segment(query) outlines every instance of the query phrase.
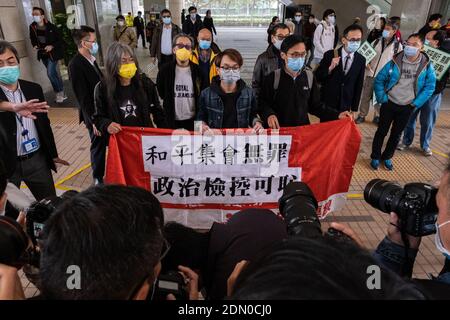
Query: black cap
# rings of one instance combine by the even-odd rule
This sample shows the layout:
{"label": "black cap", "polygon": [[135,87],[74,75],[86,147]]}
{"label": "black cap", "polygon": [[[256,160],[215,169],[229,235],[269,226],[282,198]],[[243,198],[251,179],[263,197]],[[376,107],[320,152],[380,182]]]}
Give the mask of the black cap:
{"label": "black cap", "polygon": [[125,17],[122,15],[118,15],[116,18],[116,20],[125,20]]}

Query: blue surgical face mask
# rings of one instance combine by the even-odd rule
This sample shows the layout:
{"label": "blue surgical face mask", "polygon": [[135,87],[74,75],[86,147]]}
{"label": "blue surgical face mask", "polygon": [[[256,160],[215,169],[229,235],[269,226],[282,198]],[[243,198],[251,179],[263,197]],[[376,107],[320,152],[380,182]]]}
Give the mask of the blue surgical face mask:
{"label": "blue surgical face mask", "polygon": [[90,49],[89,50],[92,55],[96,55],[98,52],[99,47],[97,42],[93,42],[92,44],[92,48]]}
{"label": "blue surgical face mask", "polygon": [[13,66],[1,67],[0,70],[0,82],[3,83],[7,85],[13,84],[17,82],[20,76],[20,70],[18,64],[17,66]]}
{"label": "blue surgical face mask", "polygon": [[349,41],[347,47],[347,51],[351,53],[352,53],[356,52],[359,48],[361,43],[360,41]]}
{"label": "blue surgical face mask", "polygon": [[171,24],[171,17],[163,17],[163,19],[162,19],[164,24],[169,25],[167,24]]}
{"label": "blue surgical face mask", "polygon": [[42,18],[41,16],[33,16],[33,21],[39,24],[40,22],[41,24]]}
{"label": "blue surgical face mask", "polygon": [[427,39],[426,38],[424,44],[428,46],[430,46],[430,41]]}
{"label": "blue surgical face mask", "polygon": [[334,25],[336,21],[336,17],[334,16],[328,16],[328,22],[332,25]]}
{"label": "blue surgical face mask", "polygon": [[390,32],[387,30],[383,30],[382,35],[382,37],[386,39],[390,37]]}
{"label": "blue surgical face mask", "polygon": [[296,22],[300,22],[302,18],[301,16],[295,16],[295,18],[294,18]]}
{"label": "blue surgical face mask", "polygon": [[211,45],[211,41],[205,40],[201,40],[200,39],[199,44],[200,49],[205,50],[206,50],[210,49]]}
{"label": "blue surgical face mask", "polygon": [[281,48],[281,46],[284,40],[281,40],[275,39],[275,42],[273,44],[276,49],[280,50]]}
{"label": "blue surgical face mask", "polygon": [[231,69],[227,70],[221,69],[221,80],[225,82],[227,84],[231,84],[236,82],[241,79],[240,72],[240,70],[235,70]]}
{"label": "blue surgical face mask", "polygon": [[435,240],[435,244],[438,250],[448,259],[450,259],[450,251],[444,247],[443,242],[442,244],[442,239],[440,235],[440,228],[450,223],[450,219],[449,221],[445,222],[440,225],[436,222],[436,229]]}
{"label": "blue surgical face mask", "polygon": [[420,49],[412,46],[406,45],[404,48],[404,53],[406,56],[407,57],[412,57],[416,56],[419,50]]}
{"label": "blue surgical face mask", "polygon": [[288,57],[287,67],[291,70],[295,72],[298,72],[303,68],[305,59],[300,57],[298,58],[290,58]]}
{"label": "blue surgical face mask", "polygon": [[196,20],[197,13],[196,15],[196,13],[192,13],[190,14],[191,20]]}

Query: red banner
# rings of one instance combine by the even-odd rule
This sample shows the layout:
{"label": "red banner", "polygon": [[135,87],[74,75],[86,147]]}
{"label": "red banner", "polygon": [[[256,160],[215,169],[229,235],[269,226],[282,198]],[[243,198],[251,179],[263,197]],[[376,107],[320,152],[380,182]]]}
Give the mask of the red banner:
{"label": "red banner", "polygon": [[136,186],[152,191],[161,202],[169,219],[178,221],[197,228],[207,228],[215,221],[224,221],[232,213],[245,208],[255,207],[277,209],[277,201],[285,185],[291,181],[302,181],[308,184],[313,191],[320,205],[320,215],[323,219],[328,213],[341,208],[345,203],[362,136],[353,121],[345,119],[320,124],[276,130],[268,130],[262,135],[256,135],[250,130],[235,129],[219,131],[219,135],[210,136],[164,129],[142,128],[125,128],[118,134],[110,137],[107,167],[106,182]]}

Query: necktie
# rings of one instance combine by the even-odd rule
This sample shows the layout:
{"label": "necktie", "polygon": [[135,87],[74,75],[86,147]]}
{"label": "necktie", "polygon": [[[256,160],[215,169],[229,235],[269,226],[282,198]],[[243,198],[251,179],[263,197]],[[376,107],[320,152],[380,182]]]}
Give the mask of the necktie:
{"label": "necktie", "polygon": [[348,70],[348,63],[350,59],[350,55],[347,55],[345,60],[344,69],[344,73],[347,74]]}

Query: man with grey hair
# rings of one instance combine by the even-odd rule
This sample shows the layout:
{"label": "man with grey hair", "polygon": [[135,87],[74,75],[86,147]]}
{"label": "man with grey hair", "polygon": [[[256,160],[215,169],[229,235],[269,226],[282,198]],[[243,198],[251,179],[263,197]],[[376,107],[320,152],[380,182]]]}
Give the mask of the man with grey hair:
{"label": "man with grey hair", "polygon": [[[373,41],[372,44],[377,53],[371,62],[367,65],[365,79],[359,110],[360,112],[358,117],[355,122],[358,124],[365,122],[365,118],[368,114],[373,96],[373,87],[374,79],[386,64],[391,61],[394,55],[403,50],[403,46],[397,39],[395,35],[398,29],[398,25],[391,21],[388,21],[385,26],[381,37]],[[379,120],[380,105],[376,104],[374,107],[374,117],[373,122],[377,124]]]}
{"label": "man with grey hair", "polygon": [[194,130],[194,120],[196,115],[198,99],[201,89],[201,79],[197,65],[190,61],[194,45],[194,41],[190,36],[183,34],[178,34],[174,39],[172,45],[172,51],[176,58],[174,61],[166,63],[158,72],[157,81],[157,86],[160,97],[164,100],[163,107],[165,110],[169,127],[173,129],[183,128],[189,130]]}
{"label": "man with grey hair", "polygon": [[[61,160],[58,155],[52,130],[46,113],[35,113],[35,119],[26,118],[18,114],[10,112],[0,112],[0,158],[5,165],[8,180],[19,187],[22,181],[27,185],[35,198],[39,200],[56,194],[51,170],[56,171],[56,164],[69,165],[67,161]],[[8,101],[14,104],[20,102],[32,99],[37,99],[42,102],[44,101],[44,94],[39,84],[19,79],[20,75],[19,57],[17,51],[13,45],[6,41],[0,41],[0,101]]]}

